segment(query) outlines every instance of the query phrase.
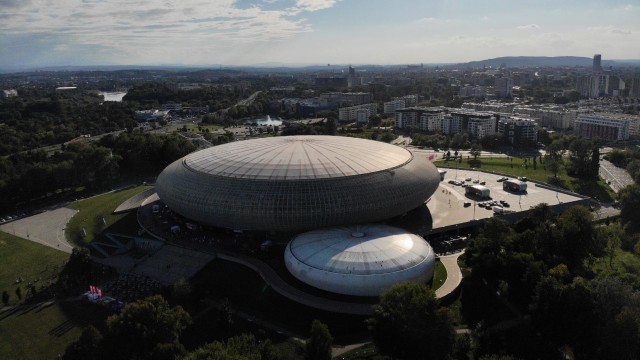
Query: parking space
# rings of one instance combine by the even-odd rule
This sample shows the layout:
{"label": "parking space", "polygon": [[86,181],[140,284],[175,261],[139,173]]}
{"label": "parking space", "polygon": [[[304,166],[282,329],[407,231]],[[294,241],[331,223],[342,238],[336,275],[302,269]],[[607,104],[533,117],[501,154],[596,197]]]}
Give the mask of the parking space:
{"label": "parking space", "polygon": [[[428,207],[433,216],[433,229],[464,223],[470,221],[487,218],[503,213],[525,211],[541,203],[546,203],[552,206],[582,201],[580,197],[541,187],[530,181],[526,181],[526,191],[511,191],[502,189],[504,181],[497,181],[504,176],[471,170],[442,169],[448,171],[438,189],[429,202]],[[466,195],[467,186],[481,184],[489,190],[488,198]],[[506,178],[513,180],[518,180],[511,177]]]}

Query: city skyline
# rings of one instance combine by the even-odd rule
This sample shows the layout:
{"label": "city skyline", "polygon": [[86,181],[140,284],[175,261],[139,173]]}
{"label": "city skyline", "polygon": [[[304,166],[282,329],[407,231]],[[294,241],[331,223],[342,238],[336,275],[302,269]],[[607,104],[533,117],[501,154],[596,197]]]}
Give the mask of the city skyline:
{"label": "city skyline", "polygon": [[640,5],[627,1],[568,1],[560,3],[550,1],[524,2],[490,1],[480,3],[469,1],[439,1],[327,0],[184,0],[180,2],[141,1],[131,4],[108,0],[68,0],[52,2],[47,0],[0,0],[0,46],[5,50],[0,53],[0,68],[19,68],[74,65],[255,65],[274,63],[297,65],[306,64],[346,63],[363,64],[455,63],[506,56],[591,56],[603,53],[603,61],[614,59],[640,59],[640,23]]}

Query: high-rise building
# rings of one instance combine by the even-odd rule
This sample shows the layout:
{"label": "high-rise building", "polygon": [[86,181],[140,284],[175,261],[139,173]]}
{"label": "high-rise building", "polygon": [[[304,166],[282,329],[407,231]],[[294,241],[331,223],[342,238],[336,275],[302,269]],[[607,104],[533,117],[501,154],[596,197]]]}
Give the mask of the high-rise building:
{"label": "high-rise building", "polygon": [[504,77],[495,80],[495,94],[497,97],[504,98],[512,96],[513,79]]}
{"label": "high-rise building", "polygon": [[602,72],[601,59],[601,54],[595,54],[593,58],[593,73],[598,73]]}
{"label": "high-rise building", "polygon": [[636,98],[640,98],[640,77],[635,77],[631,79],[630,89],[629,96],[632,97]]}
{"label": "high-rise building", "polygon": [[537,142],[537,124],[533,119],[521,118],[512,116],[512,117],[501,118],[498,123],[498,133],[504,136],[510,144],[522,144],[528,142]]}

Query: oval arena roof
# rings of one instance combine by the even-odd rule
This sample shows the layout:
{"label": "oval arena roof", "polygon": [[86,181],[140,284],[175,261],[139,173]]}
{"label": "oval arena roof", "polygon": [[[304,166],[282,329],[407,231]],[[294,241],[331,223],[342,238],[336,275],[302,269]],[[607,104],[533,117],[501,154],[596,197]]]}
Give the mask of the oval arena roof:
{"label": "oval arena roof", "polygon": [[258,180],[296,180],[332,178],[367,174],[396,168],[410,161],[413,155],[407,150],[397,146],[363,139],[334,136],[286,136],[235,142],[202,150],[186,156],[184,160],[185,166],[191,170],[209,175]]}

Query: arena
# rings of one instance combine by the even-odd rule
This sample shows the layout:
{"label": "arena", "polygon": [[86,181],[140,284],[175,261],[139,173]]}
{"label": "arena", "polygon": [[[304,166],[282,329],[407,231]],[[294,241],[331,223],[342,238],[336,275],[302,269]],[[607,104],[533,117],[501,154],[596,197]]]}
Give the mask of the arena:
{"label": "arena", "polygon": [[388,287],[400,281],[428,282],[432,278],[435,265],[435,255],[428,243],[421,237],[391,226],[376,224],[368,224],[316,230],[299,235],[288,244],[285,253],[285,264],[290,273],[300,280],[315,287],[335,293],[358,296],[377,296]]}
{"label": "arena", "polygon": [[156,190],[161,200],[178,214],[204,225],[241,230],[295,232],[335,226],[370,223],[401,215],[425,203],[438,187],[440,179],[437,169],[424,157],[417,157],[406,149],[377,141],[335,136],[292,136],[267,138],[235,142],[210,148],[193,153],[169,165],[159,176],[156,183]]}

